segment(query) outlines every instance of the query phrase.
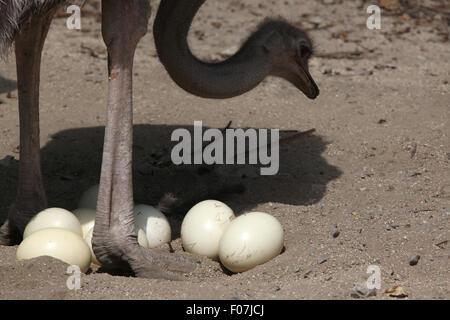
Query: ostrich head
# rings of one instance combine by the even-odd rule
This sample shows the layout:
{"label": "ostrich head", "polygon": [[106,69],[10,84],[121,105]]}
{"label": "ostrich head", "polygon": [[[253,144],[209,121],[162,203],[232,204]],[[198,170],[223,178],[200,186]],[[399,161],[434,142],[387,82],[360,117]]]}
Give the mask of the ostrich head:
{"label": "ostrich head", "polygon": [[262,47],[270,57],[272,65],[271,75],[277,76],[285,79],[291,83],[304,93],[309,99],[315,99],[319,94],[319,90],[317,86],[309,72],[308,61],[312,55],[313,51],[312,42],[306,33],[299,29],[291,25],[281,21],[270,21],[261,26],[257,33],[262,35],[263,40]]}

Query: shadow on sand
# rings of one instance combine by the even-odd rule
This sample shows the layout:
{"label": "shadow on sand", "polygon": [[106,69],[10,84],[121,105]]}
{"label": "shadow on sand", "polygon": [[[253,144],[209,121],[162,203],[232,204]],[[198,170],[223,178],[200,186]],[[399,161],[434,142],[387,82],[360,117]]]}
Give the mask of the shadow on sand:
{"label": "shadow on sand", "polygon": [[[137,125],[134,128],[134,192],[135,202],[154,205],[167,193],[173,193],[179,200],[176,207],[168,216],[171,221],[174,239],[179,236],[179,229],[183,216],[192,205],[201,200],[213,198],[224,201],[238,214],[250,210],[259,204],[269,202],[275,202],[292,205],[308,205],[319,201],[324,195],[327,183],[339,177],[341,173],[338,168],[330,165],[321,155],[325,150],[327,142],[317,135],[308,135],[280,147],[280,169],[278,174],[273,176],[259,176],[259,167],[247,165],[194,166],[190,165],[174,166],[170,160],[170,153],[174,143],[169,140],[173,130],[183,127],[192,132],[193,126]],[[99,181],[104,133],[104,127],[85,128],[64,130],[52,136],[52,140],[41,149],[44,179],[49,201],[49,206],[75,209],[82,192]],[[0,178],[2,182],[0,204],[0,222],[6,219],[7,208],[14,199],[18,178],[18,161],[14,160],[6,166],[0,166]],[[296,133],[292,132],[280,132],[281,137]]]}
{"label": "shadow on sand", "polygon": [[1,74],[0,76],[0,94],[9,92],[13,91],[17,89],[17,83],[15,80],[11,80],[4,78]]}

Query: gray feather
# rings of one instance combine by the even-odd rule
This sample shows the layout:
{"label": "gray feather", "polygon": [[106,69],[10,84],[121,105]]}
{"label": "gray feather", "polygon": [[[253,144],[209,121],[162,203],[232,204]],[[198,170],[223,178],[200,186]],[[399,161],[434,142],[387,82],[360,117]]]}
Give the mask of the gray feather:
{"label": "gray feather", "polygon": [[7,54],[17,34],[20,30],[21,25],[27,21],[32,15],[38,15],[46,13],[51,9],[65,2],[65,0],[0,0],[0,57]]}

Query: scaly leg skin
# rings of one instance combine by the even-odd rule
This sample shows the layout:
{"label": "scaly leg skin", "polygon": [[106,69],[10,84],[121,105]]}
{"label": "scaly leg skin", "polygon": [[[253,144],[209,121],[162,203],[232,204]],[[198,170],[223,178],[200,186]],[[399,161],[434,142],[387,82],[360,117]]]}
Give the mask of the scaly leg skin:
{"label": "scaly leg skin", "polygon": [[33,216],[47,207],[47,201],[42,179],[40,157],[39,104],[39,89],[40,75],[41,53],[54,11],[53,10],[42,16],[33,16],[22,28],[15,41],[15,47],[17,74],[20,124],[20,159],[18,188],[15,202],[11,205],[8,215],[8,219],[0,229],[0,245],[14,245],[20,243],[25,227]]}
{"label": "scaly leg skin", "polygon": [[133,135],[132,118],[132,73],[134,53],[139,40],[146,34],[148,21],[150,14],[149,0],[102,0],[102,33],[108,52],[109,91],[108,96],[107,117],[99,194],[93,238],[93,249],[96,256],[106,269],[132,271],[136,276],[153,278],[180,279],[183,273],[192,272],[196,264],[188,258],[176,255],[164,255],[138,245],[134,227],[132,183],[132,139]]}

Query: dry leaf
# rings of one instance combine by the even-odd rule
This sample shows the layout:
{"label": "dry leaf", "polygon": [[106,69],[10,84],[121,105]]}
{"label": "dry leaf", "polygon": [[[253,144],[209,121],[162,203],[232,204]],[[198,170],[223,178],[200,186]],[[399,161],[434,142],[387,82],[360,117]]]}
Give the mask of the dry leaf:
{"label": "dry leaf", "polygon": [[401,286],[395,286],[391,288],[386,290],[385,293],[392,297],[401,298],[407,297],[408,295],[404,288]]}
{"label": "dry leaf", "polygon": [[411,20],[411,16],[409,14],[405,13],[399,17],[403,20],[406,21],[407,21]]}
{"label": "dry leaf", "polygon": [[353,216],[357,216],[361,213],[357,211],[353,211],[352,214]]}
{"label": "dry leaf", "polygon": [[380,0],[380,6],[387,10],[392,11],[397,10],[400,6],[399,1],[397,0]]}

